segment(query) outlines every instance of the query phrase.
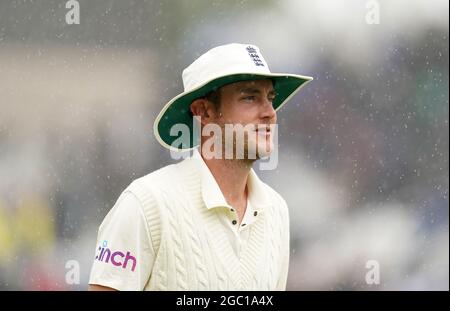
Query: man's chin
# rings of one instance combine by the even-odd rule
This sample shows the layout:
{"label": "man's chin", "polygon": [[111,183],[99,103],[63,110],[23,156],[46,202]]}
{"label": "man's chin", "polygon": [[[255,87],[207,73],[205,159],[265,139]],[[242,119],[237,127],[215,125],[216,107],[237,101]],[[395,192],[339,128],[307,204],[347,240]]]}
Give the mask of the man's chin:
{"label": "man's chin", "polygon": [[248,148],[246,154],[246,158],[249,160],[258,160],[264,158],[271,156],[270,155],[273,151],[273,144],[269,144],[271,145],[262,146],[258,146],[258,147],[253,149],[251,153],[249,149]]}
{"label": "man's chin", "polygon": [[260,151],[257,152],[257,157],[258,161],[260,159],[269,157],[273,151],[273,149],[271,149],[267,151],[266,150]]}

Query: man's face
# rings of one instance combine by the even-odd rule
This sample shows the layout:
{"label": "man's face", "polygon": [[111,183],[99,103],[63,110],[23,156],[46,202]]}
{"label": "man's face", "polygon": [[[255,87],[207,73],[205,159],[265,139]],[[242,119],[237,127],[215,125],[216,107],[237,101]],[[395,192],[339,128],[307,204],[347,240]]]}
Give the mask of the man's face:
{"label": "man's face", "polygon": [[[251,155],[256,155],[255,159],[267,156],[273,151],[273,126],[276,122],[277,118],[272,103],[275,97],[275,93],[271,79],[265,79],[263,80],[242,81],[223,86],[220,91],[221,103],[216,115],[215,122],[222,128],[223,138],[223,147],[232,145],[235,148],[239,148],[240,144],[235,141],[239,134],[245,137],[243,142],[244,152],[244,159],[252,158]],[[235,139],[230,139],[226,137],[226,124],[232,125],[241,125],[245,127],[235,126]]]}

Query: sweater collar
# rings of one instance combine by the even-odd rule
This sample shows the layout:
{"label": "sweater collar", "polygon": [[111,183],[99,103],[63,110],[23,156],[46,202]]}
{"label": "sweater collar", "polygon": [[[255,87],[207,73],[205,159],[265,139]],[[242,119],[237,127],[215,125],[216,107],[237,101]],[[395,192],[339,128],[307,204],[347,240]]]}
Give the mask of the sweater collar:
{"label": "sweater collar", "polygon": [[[213,175],[200,154],[199,149],[195,147],[192,158],[198,160],[201,179],[201,186],[203,201],[208,209],[219,207],[223,207],[232,208],[227,202],[222,192]],[[257,211],[271,205],[270,201],[266,193],[264,182],[261,181],[252,168],[249,173],[247,184],[248,190],[248,199],[253,210]]]}

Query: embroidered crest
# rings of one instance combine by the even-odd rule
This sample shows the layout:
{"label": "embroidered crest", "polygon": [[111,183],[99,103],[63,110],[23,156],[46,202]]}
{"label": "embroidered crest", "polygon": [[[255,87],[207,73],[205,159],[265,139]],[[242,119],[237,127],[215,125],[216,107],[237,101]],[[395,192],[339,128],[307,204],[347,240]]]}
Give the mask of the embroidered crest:
{"label": "embroidered crest", "polygon": [[256,49],[251,46],[247,46],[246,49],[256,66],[264,66],[264,65],[261,59],[256,50]]}

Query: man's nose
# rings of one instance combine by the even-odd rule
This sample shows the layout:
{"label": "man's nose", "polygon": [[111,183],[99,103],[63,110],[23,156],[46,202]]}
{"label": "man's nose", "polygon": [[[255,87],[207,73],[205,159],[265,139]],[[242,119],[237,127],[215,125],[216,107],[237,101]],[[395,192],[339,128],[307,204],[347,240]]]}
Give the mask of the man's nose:
{"label": "man's nose", "polygon": [[264,119],[268,119],[271,120],[276,117],[276,112],[273,106],[273,104],[270,100],[266,99],[262,105],[261,117]]}

